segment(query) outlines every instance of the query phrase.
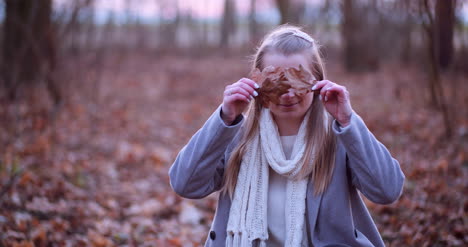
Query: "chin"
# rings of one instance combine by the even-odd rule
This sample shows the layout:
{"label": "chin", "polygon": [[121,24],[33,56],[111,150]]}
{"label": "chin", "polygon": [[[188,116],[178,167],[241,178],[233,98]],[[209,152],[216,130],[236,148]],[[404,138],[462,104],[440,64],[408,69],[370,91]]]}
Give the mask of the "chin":
{"label": "chin", "polygon": [[272,113],[275,118],[289,119],[293,120],[291,119],[303,118],[306,113],[307,112],[302,110],[296,109],[270,109]]}
{"label": "chin", "polygon": [[302,120],[309,108],[312,102],[312,98],[307,98],[305,99],[301,99],[295,102],[293,100],[289,101],[284,101],[279,104],[275,104],[270,102],[269,108],[273,116],[277,119],[281,119],[287,121],[293,121]]}

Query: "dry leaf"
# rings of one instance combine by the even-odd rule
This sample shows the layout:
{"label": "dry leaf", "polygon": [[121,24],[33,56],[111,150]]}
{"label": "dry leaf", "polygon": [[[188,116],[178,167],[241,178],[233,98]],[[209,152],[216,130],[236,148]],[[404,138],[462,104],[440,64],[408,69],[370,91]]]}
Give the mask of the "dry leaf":
{"label": "dry leaf", "polygon": [[251,75],[252,79],[262,86],[258,90],[259,95],[257,99],[265,107],[269,102],[278,103],[281,95],[287,93],[291,89],[294,94],[301,97],[312,91],[311,88],[316,82],[315,77],[306,69],[300,65],[298,69],[294,68],[285,68],[268,66],[261,71],[258,69],[254,70]]}
{"label": "dry leaf", "polygon": [[311,88],[317,81],[311,72],[310,72],[305,68],[301,65],[299,65],[299,69],[293,68],[286,68],[284,72],[287,79],[287,83],[291,85],[291,86],[294,90],[296,95],[301,96],[305,95],[307,93],[312,91]]}

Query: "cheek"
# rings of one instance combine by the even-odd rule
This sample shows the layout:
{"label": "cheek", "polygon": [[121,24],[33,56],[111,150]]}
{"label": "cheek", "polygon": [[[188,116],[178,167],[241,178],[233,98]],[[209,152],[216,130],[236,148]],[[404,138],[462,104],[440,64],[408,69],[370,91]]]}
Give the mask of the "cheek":
{"label": "cheek", "polygon": [[314,98],[314,94],[312,93],[310,93],[305,96],[303,101],[306,106],[309,107],[312,103]]}
{"label": "cheek", "polygon": [[268,102],[266,106],[263,106],[266,108],[271,110],[274,109],[278,109],[279,107],[276,103],[270,102]]}

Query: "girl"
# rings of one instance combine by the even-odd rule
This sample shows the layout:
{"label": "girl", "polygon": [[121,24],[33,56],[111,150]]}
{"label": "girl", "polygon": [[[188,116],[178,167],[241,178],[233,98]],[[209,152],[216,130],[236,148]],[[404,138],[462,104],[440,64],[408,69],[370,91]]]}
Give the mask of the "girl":
{"label": "girl", "polygon": [[[398,199],[402,192],[404,177],[399,165],[386,148],[370,132],[361,118],[352,109],[347,88],[325,79],[324,68],[316,41],[296,27],[282,26],[267,35],[256,53],[253,67],[261,70],[268,66],[287,68],[302,66],[308,68],[318,81],[312,88],[319,94],[310,93],[298,96],[291,91],[280,96],[277,103],[270,102],[264,107],[256,100],[258,85],[255,81],[244,78],[226,87],[222,104],[180,152],[169,172],[171,186],[179,196],[193,199],[202,198],[216,191],[221,191],[215,216],[205,246],[384,246],[382,239],[358,191],[375,203],[388,204]],[[241,115],[251,105],[246,118]]]}

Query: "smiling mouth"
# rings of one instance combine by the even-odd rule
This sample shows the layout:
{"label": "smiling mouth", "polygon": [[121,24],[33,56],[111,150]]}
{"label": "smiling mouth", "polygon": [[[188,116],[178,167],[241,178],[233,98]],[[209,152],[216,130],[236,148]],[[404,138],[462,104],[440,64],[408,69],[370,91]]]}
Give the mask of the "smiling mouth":
{"label": "smiling mouth", "polygon": [[287,107],[291,107],[300,103],[301,102],[294,102],[296,103],[282,104],[277,104],[280,106]]}

